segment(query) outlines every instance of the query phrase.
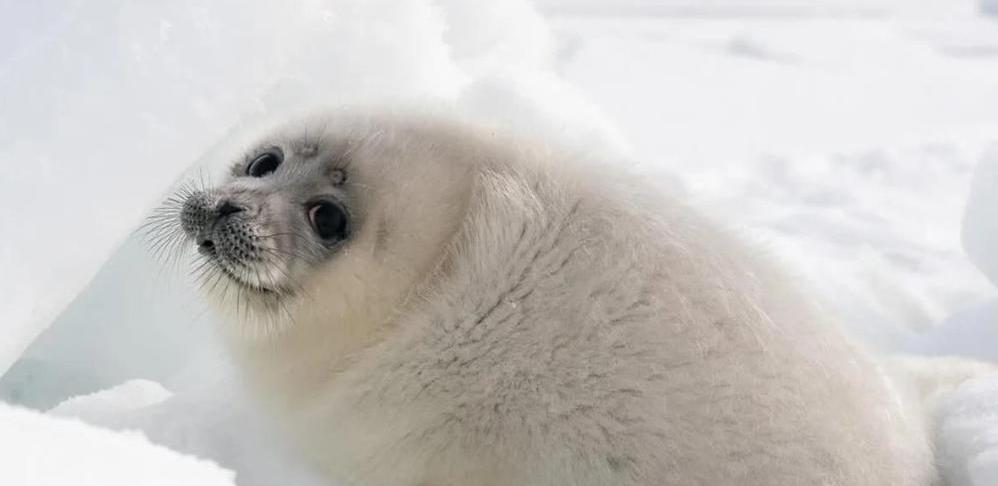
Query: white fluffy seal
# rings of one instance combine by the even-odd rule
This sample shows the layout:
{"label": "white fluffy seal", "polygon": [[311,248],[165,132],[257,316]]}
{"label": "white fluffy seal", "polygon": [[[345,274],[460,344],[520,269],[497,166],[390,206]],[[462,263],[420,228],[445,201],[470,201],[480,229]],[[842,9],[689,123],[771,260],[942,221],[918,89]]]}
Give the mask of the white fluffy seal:
{"label": "white fluffy seal", "polygon": [[179,219],[186,235],[199,245],[206,290],[235,324],[228,333],[250,384],[311,459],[341,484],[452,486],[478,485],[927,486],[935,476],[920,416],[906,412],[881,370],[807,302],[769,261],[676,200],[603,165],[579,162],[549,149],[421,116],[334,114],[289,125],[262,138],[219,187],[182,193]]}

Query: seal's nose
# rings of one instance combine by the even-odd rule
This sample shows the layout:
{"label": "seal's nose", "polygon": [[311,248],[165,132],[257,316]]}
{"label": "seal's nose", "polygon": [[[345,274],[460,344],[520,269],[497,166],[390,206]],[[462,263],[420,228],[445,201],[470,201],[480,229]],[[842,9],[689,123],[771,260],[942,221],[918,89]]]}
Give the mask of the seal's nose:
{"label": "seal's nose", "polygon": [[215,251],[215,246],[213,241],[209,238],[205,238],[198,241],[198,252],[204,255],[209,256],[213,255]]}
{"label": "seal's nose", "polygon": [[216,217],[221,220],[229,216],[229,215],[244,211],[245,208],[236,204],[229,200],[223,200],[218,203],[216,210]]}
{"label": "seal's nose", "polygon": [[206,225],[202,227],[197,236],[197,243],[199,252],[205,255],[212,255],[216,252],[215,243],[212,239],[213,230],[215,226],[223,222],[232,215],[241,212],[245,211],[245,208],[226,199],[219,201],[215,207],[212,220]]}

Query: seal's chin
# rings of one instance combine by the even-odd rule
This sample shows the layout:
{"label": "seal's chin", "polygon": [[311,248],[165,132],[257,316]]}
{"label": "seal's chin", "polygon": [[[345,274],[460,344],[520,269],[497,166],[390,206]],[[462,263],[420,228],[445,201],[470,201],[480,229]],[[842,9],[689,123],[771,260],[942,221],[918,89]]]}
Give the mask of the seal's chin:
{"label": "seal's chin", "polygon": [[207,255],[206,270],[201,272],[202,288],[210,293],[219,292],[224,295],[231,293],[237,296],[241,300],[257,300],[267,303],[272,303],[294,293],[286,285],[282,285],[275,277],[287,273],[282,270],[264,265],[254,265],[250,263],[241,263],[223,254],[213,253]]}
{"label": "seal's chin", "polygon": [[252,340],[266,339],[280,334],[291,328],[294,323],[295,300],[291,299],[296,293],[257,277],[255,272],[247,268],[242,271],[234,271],[221,262],[213,261],[209,263],[213,268],[214,276],[209,278],[209,282],[201,286],[205,296],[218,310],[223,321],[229,324],[228,328],[238,336]]}

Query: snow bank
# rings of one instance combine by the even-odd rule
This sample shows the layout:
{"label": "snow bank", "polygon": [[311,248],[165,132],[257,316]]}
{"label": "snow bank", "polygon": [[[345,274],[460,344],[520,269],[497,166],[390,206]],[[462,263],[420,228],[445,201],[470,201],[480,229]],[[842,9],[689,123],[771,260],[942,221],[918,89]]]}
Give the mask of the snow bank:
{"label": "snow bank", "polygon": [[961,220],[972,175],[984,146],[995,139],[998,105],[998,58],[968,53],[996,52],[998,33],[989,22],[970,19],[935,21],[826,20],[797,21],[753,19],[699,21],[680,19],[567,18],[554,23],[570,48],[561,51],[561,70],[621,128],[631,142],[633,158],[648,172],[671,170],[697,202],[763,242],[805,280],[847,324],[878,345],[889,350],[957,312],[993,296],[995,291],[967,259],[960,242]]}
{"label": "snow bank", "polygon": [[975,173],[963,222],[963,245],[971,260],[998,286],[998,224],[998,145],[990,148],[981,159]]}
{"label": "snow bank", "polygon": [[831,17],[845,18],[854,17],[872,17],[924,15],[971,15],[976,12],[978,2],[985,6],[994,0],[707,0],[618,0],[611,2],[604,0],[537,0],[543,10],[553,14],[584,15],[613,15],[674,17],[729,18],[761,17],[796,18]]}
{"label": "snow bank", "polygon": [[85,419],[89,422],[94,423],[100,422],[102,416],[117,417],[158,404],[169,398],[172,394],[158,383],[147,380],[136,379],[128,381],[110,389],[100,391],[91,394],[76,396],[61,403],[47,413],[55,415]]}
{"label": "snow bank", "polygon": [[433,3],[438,6],[444,14],[446,27],[443,38],[454,61],[467,70],[473,73],[515,69],[549,69],[554,63],[556,40],[546,21],[534,8],[530,0],[512,0],[500,2],[478,2],[463,0],[437,0]]}
{"label": "snow bank", "polygon": [[968,308],[949,317],[933,329],[913,337],[899,348],[904,351],[922,355],[945,356],[964,356],[998,364],[998,300],[991,300]]}
{"label": "snow bank", "polygon": [[910,340],[915,334],[929,331],[954,312],[993,294],[993,290],[962,253],[959,239],[964,193],[975,159],[973,152],[953,142],[903,148],[887,148],[862,152],[805,157],[765,156],[743,163],[683,170],[680,178],[703,203],[745,232],[763,242],[850,328],[872,343],[888,350]]}
{"label": "snow bank", "polygon": [[937,443],[939,447],[938,460],[951,486],[992,486],[998,483],[998,416],[995,412],[995,405],[998,401],[998,377],[980,379],[966,383],[944,399],[938,412],[941,418],[938,433]]}
{"label": "snow bank", "polygon": [[53,417],[0,403],[0,452],[4,465],[0,470],[0,484],[15,486],[136,486],[234,486],[234,474],[206,461],[182,455],[164,447],[151,444],[137,432],[117,433],[95,427],[76,420]]}
{"label": "snow bank", "polygon": [[[998,363],[998,300],[992,299],[972,304],[948,317],[933,329],[913,337],[901,347],[904,351],[938,356],[953,355],[965,356]],[[983,154],[975,171],[962,225],[962,242],[967,254],[981,272],[989,277],[993,284],[998,284],[998,256],[994,253],[998,245],[998,146],[993,146]]]}
{"label": "snow bank", "polygon": [[71,396],[85,394],[108,388],[135,378],[151,379],[176,392],[217,379],[224,371],[223,351],[216,345],[214,331],[217,327],[206,307],[183,274],[167,270],[151,256],[143,236],[134,235],[115,251],[86,288],[53,323],[50,328],[43,332],[0,380],[0,399],[39,409],[48,409]]}
{"label": "snow bank", "polygon": [[172,396],[156,383],[145,381],[134,381],[89,395],[72,398],[58,405],[49,413],[73,417],[110,429],[125,431],[139,430],[151,441],[183,453],[211,459],[224,467],[237,473],[239,486],[269,486],[285,484],[299,486],[330,486],[291,447],[280,434],[275,431],[265,415],[260,413],[232,380],[211,381],[206,379],[196,388]]}

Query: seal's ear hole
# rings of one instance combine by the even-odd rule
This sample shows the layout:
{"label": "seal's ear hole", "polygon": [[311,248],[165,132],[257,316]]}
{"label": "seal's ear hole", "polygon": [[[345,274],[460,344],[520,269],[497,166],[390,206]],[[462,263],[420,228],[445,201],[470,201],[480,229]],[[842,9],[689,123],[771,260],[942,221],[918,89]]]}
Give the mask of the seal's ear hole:
{"label": "seal's ear hole", "polygon": [[274,172],[283,161],[283,155],[279,149],[272,149],[253,159],[247,167],[246,174],[251,177],[262,177]]}
{"label": "seal's ear hole", "polygon": [[347,178],[346,170],[337,168],[330,171],[329,176],[333,185],[339,186],[346,182]]}

